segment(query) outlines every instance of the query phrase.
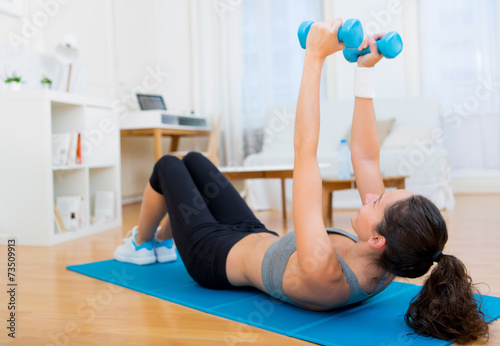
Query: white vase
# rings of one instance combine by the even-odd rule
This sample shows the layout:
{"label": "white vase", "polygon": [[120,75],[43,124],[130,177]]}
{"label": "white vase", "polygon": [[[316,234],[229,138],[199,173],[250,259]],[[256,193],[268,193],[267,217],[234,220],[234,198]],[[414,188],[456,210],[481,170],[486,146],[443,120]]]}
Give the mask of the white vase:
{"label": "white vase", "polygon": [[8,83],[8,85],[11,91],[18,91],[22,90],[22,84],[17,82],[12,82]]}

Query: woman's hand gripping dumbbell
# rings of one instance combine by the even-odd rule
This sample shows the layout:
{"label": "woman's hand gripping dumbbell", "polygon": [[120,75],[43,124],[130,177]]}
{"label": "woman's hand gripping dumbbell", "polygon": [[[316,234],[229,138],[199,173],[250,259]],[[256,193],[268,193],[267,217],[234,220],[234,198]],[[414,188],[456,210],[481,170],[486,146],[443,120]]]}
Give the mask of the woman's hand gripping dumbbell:
{"label": "woman's hand gripping dumbbell", "polygon": [[[360,21],[357,19],[347,19],[343,24],[338,31],[338,40],[344,43],[345,48],[358,48],[361,44],[363,40],[363,30]],[[314,21],[305,21],[299,26],[298,33],[298,37],[300,44],[303,49],[306,49],[306,42],[308,34],[312,24],[314,24]]]}
{"label": "woman's hand gripping dumbbell", "polygon": [[[394,58],[402,51],[403,45],[402,40],[400,36],[397,32],[392,31],[382,36],[380,34],[376,34],[372,37],[376,40],[376,47],[378,52],[384,57],[388,59]],[[365,37],[365,39],[358,49],[354,48],[347,48],[343,50],[343,54],[347,61],[352,62],[356,62],[360,56],[370,53],[370,48],[368,42]]]}

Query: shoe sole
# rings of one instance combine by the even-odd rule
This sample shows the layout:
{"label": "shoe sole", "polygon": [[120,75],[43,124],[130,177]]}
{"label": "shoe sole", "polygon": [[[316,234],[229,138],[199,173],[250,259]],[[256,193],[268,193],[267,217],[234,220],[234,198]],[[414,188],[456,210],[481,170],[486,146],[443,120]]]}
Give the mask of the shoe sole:
{"label": "shoe sole", "polygon": [[130,263],[138,265],[144,265],[151,264],[156,262],[156,257],[135,258],[134,258],[123,256],[115,256],[115,258],[117,261]]}
{"label": "shoe sole", "polygon": [[157,256],[156,258],[159,263],[171,262],[176,260],[177,259],[177,255],[175,254],[171,254],[173,255],[161,256]]}

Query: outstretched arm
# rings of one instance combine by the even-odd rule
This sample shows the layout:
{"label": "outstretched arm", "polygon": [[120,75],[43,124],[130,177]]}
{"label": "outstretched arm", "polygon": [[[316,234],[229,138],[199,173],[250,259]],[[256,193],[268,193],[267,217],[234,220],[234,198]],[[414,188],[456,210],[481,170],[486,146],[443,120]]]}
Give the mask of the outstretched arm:
{"label": "outstretched arm", "polygon": [[[302,79],[297,106],[296,115],[294,141],[295,152],[293,182],[293,215],[297,248],[297,259],[299,267],[305,270],[307,274],[311,275],[324,273],[325,263],[318,261],[319,252],[326,256],[322,258],[333,258],[323,251],[332,251],[322,217],[322,182],[317,159],[317,150],[320,126],[319,95],[321,72],[325,58],[343,48],[343,44],[338,41],[337,32],[342,23],[339,18],[334,21],[313,24],[309,32],[307,40],[307,46]],[[306,269],[311,266],[311,260],[314,260],[314,273]]]}
{"label": "outstretched arm", "polygon": [[[365,197],[367,193],[371,193],[381,195],[384,191],[384,187],[380,169],[380,148],[375,113],[373,103],[373,99],[365,89],[363,97],[355,97],[354,115],[353,115],[351,139],[351,156],[356,182],[363,204],[365,204]],[[377,34],[372,37],[366,36],[359,49],[363,49],[369,46],[371,53],[358,57],[358,69],[356,72],[355,89],[356,91],[356,83],[362,82],[358,78],[369,78],[373,71],[365,70],[373,67],[383,57],[378,52],[375,40],[381,38],[384,34]]]}

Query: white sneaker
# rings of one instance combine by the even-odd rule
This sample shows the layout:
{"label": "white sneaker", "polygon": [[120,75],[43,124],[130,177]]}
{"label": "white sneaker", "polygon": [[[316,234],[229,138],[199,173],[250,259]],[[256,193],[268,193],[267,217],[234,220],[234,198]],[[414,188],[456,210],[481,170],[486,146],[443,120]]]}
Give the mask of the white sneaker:
{"label": "white sneaker", "polygon": [[139,246],[136,245],[135,240],[136,236],[138,233],[138,226],[136,226],[131,230],[129,231],[124,239],[125,244],[121,245],[116,248],[114,253],[114,257],[117,261],[133,263],[139,265],[144,265],[154,263],[156,262],[155,252],[153,248],[153,241],[145,242]]}
{"label": "white sneaker", "polygon": [[[155,251],[157,261],[161,263],[169,262],[177,260],[177,254],[174,247],[174,243],[173,239],[168,239],[161,241],[157,238],[156,233],[153,241],[154,245],[154,253]],[[160,228],[158,226],[157,233]]]}

